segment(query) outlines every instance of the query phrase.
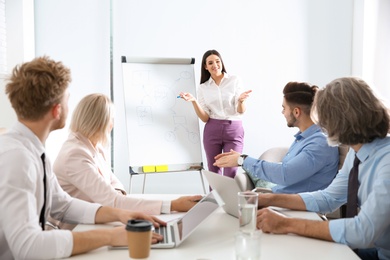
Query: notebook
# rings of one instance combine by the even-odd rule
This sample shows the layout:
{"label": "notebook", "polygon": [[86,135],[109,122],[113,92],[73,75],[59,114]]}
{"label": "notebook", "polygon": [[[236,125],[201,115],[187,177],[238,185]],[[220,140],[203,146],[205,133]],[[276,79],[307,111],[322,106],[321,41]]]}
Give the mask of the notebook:
{"label": "notebook", "polygon": [[222,199],[224,203],[223,208],[225,212],[233,216],[238,218],[238,192],[242,191],[237,183],[235,179],[217,174],[206,170],[202,170],[203,175],[205,176],[210,185],[213,190],[216,190],[219,195]]}
{"label": "notebook", "polygon": [[164,240],[161,242],[156,244],[152,244],[150,248],[173,248],[178,246],[193,233],[198,226],[205,220],[218,208],[223,205],[223,202],[216,191],[212,191],[206,195],[194,206],[186,213],[181,217],[168,222],[166,226],[155,230],[156,233],[164,234]]}

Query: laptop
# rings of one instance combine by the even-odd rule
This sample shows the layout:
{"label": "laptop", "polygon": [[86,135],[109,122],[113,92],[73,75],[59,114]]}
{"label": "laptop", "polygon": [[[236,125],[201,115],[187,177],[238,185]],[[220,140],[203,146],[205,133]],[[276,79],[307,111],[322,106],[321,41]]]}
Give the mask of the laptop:
{"label": "laptop", "polygon": [[[212,191],[206,195],[194,206],[190,210],[180,217],[167,222],[167,225],[153,230],[153,232],[161,234],[165,238],[161,242],[151,245],[151,248],[160,249],[158,248],[164,249],[177,247],[194,232],[197,227],[205,220],[217,209],[224,204],[221,198],[216,191]],[[127,246],[112,246],[108,248],[113,250],[118,249],[127,249]]]}
{"label": "laptop", "polygon": [[[167,225],[154,230],[154,232],[163,235],[164,239],[160,242],[156,244],[152,244],[150,248],[160,248],[164,249],[169,248],[173,248],[179,246],[183,241],[189,237],[192,232],[218,208],[223,205],[223,202],[216,191],[212,191],[206,195],[194,206],[190,210],[180,217],[167,222]],[[117,247],[108,247],[111,249],[126,249],[129,247],[119,246]]]}
{"label": "laptop", "polygon": [[242,191],[235,179],[214,173],[206,170],[202,170],[203,175],[205,176],[210,185],[213,190],[216,190],[219,195],[222,199],[225,204],[223,206],[224,211],[230,215],[234,216],[234,217],[238,218],[238,192]]}
{"label": "laptop", "polygon": [[161,227],[155,230],[154,232],[162,234],[164,236],[164,240],[156,244],[152,244],[150,248],[173,248],[178,246],[194,232],[196,228],[214,212],[218,208],[223,205],[223,202],[216,191],[212,191],[206,195],[194,206],[180,218],[169,221],[166,226]]}

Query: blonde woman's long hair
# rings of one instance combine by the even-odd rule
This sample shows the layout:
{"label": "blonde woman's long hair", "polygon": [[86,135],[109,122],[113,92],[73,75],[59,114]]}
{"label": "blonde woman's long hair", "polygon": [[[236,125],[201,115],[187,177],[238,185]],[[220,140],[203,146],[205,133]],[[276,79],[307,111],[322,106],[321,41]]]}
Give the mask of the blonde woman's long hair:
{"label": "blonde woman's long hair", "polygon": [[90,140],[95,140],[99,143],[106,147],[110,144],[110,137],[111,125],[113,121],[114,113],[114,107],[112,101],[105,94],[96,93],[85,96],[78,104],[73,112],[70,127],[71,132],[80,133]]}

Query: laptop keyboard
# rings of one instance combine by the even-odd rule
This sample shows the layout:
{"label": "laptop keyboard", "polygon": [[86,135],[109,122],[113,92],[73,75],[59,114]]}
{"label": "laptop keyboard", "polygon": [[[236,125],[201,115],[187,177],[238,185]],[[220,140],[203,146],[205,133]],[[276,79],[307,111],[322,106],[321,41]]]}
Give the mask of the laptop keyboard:
{"label": "laptop keyboard", "polygon": [[163,236],[163,240],[158,243],[161,244],[168,243],[168,239],[167,228],[166,226],[160,226],[159,228],[155,229],[155,231],[154,232]]}

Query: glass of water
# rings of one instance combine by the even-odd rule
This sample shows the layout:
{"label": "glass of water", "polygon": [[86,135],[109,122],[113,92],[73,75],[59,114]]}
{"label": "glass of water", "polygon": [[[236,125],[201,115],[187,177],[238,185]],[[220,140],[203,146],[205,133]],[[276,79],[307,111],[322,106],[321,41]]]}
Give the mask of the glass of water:
{"label": "glass of water", "polygon": [[239,232],[235,235],[235,248],[236,260],[259,260],[261,255],[261,231],[257,230],[257,231],[251,233],[247,233]]}
{"label": "glass of water", "polygon": [[251,233],[255,231],[256,231],[256,220],[258,204],[258,193],[250,191],[245,191],[243,192],[239,192],[238,195],[238,200],[239,222],[239,230],[242,232],[247,233]]}

